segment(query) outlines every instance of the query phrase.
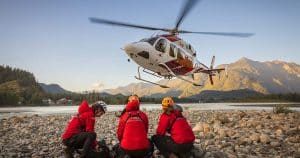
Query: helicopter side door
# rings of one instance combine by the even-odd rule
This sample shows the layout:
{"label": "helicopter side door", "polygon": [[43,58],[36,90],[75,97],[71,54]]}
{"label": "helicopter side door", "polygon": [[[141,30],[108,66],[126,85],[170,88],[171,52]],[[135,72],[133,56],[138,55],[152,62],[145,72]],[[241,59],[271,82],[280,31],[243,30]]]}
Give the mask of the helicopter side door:
{"label": "helicopter side door", "polygon": [[178,46],[178,45],[171,42],[170,41],[167,51],[168,61],[165,61],[166,65],[177,75],[183,75],[193,70],[193,62],[191,57],[185,51],[185,50]]}

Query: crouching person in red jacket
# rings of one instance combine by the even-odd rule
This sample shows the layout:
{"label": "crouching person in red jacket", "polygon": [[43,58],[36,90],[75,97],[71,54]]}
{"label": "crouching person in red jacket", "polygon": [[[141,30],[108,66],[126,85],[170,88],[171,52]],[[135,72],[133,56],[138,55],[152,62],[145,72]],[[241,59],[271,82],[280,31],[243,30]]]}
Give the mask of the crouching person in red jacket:
{"label": "crouching person in red jacket", "polygon": [[[156,132],[156,135],[152,136],[151,140],[152,140],[160,152],[160,153],[166,157],[168,157],[172,154],[174,154],[179,157],[184,157],[194,148],[193,145],[195,138],[194,134],[191,128],[186,119],[182,114],[182,109],[179,105],[174,105],[174,101],[169,97],[165,97],[162,102],[163,112],[160,117],[160,118]],[[170,136],[165,135],[168,133]]]}
{"label": "crouching person in red jacket", "polygon": [[95,103],[90,107],[87,102],[87,101],[84,100],[79,107],[77,116],[72,117],[72,118],[69,123],[62,136],[63,144],[68,147],[65,150],[65,157],[69,157],[72,158],[74,149],[83,149],[82,154],[81,152],[81,157],[91,157],[91,150],[93,149],[97,149],[96,134],[94,131],[95,121],[95,117],[99,117],[103,115],[106,111],[106,105],[103,101],[99,101]]}
{"label": "crouching person in red jacket", "polygon": [[130,96],[124,112],[120,117],[117,133],[118,138],[120,142],[119,146],[117,150],[117,156],[120,157],[125,157],[125,155],[127,155],[132,158],[140,158],[147,157],[147,155],[152,155],[153,150],[153,146],[152,144],[147,137],[148,129],[148,120],[147,115],[143,112],[139,110],[139,106],[140,106],[139,100],[137,96],[133,95],[134,96]]}

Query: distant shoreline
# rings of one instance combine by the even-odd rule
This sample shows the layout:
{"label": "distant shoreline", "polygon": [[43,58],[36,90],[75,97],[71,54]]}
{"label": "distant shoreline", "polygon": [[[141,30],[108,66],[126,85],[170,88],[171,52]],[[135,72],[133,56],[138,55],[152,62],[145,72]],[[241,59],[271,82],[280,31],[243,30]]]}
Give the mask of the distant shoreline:
{"label": "distant shoreline", "polygon": [[265,104],[259,103],[258,104],[252,103],[254,104],[242,105],[230,105],[228,106],[241,107],[276,107],[278,105],[285,105],[289,107],[300,107],[300,103],[273,103],[267,104],[269,103]]}
{"label": "distant shoreline", "polygon": [[32,104],[23,104],[25,105],[21,104],[23,105],[0,105],[0,108],[16,108],[31,107],[39,107],[44,106],[44,107],[59,106],[77,106],[77,104],[50,104],[52,105],[42,104],[38,105]]}

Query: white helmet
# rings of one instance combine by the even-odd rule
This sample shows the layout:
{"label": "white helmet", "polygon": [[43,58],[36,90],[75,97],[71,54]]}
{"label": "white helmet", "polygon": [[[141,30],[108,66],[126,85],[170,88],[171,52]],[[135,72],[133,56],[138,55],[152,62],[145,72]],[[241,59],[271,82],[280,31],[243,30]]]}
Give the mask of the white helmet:
{"label": "white helmet", "polygon": [[98,101],[94,103],[95,107],[100,109],[105,113],[107,110],[107,104],[103,101]]}

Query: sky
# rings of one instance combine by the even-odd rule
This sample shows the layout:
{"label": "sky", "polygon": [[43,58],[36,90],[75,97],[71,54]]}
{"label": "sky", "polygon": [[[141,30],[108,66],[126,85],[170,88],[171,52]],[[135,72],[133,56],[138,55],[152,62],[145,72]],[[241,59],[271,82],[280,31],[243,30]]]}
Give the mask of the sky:
{"label": "sky", "polygon": [[[134,77],[138,66],[133,62],[127,62],[128,56],[121,49],[124,45],[162,32],[109,26],[89,23],[88,17],[95,17],[157,27],[173,28],[181,8],[185,0],[153,0],[149,1],[143,0],[92,0],[88,1],[76,0],[0,0],[0,64],[20,68],[33,73],[38,81],[47,84],[56,83],[68,90],[80,92],[85,90],[113,88],[126,85],[133,82],[137,82]],[[191,11],[180,26],[181,29],[193,31],[236,32],[243,32],[256,33],[251,38],[239,38],[190,34],[180,35],[181,38],[190,43],[196,49],[198,60],[203,63],[209,65],[212,56],[216,55],[216,65],[232,63],[243,57],[258,61],[264,61],[281,60],[300,64],[300,0],[201,0]]]}

